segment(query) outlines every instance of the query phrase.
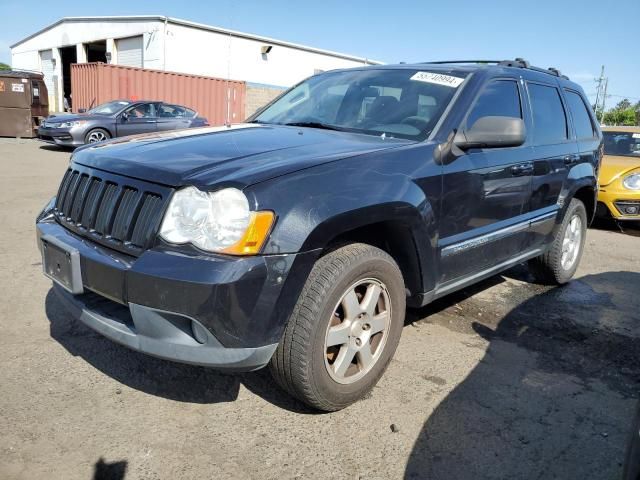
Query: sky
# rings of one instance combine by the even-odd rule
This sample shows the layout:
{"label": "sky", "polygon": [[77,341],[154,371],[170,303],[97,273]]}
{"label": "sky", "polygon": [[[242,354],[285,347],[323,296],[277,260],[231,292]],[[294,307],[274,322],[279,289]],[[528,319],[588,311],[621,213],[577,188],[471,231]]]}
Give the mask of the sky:
{"label": "sky", "polygon": [[207,1],[173,0],[110,0],[106,2],[63,0],[35,4],[22,0],[0,0],[0,6],[4,19],[0,33],[0,62],[10,63],[10,45],[64,16],[137,15],[149,14],[169,16],[359,56],[390,63],[464,59],[510,59],[521,57],[540,67],[556,67],[580,84],[591,99],[595,98],[596,86],[594,79],[599,76],[602,64],[609,79],[607,106],[612,106],[624,97],[635,103],[640,100],[640,32],[637,27],[640,16],[640,0],[617,0],[609,4],[592,0],[532,0],[526,2],[479,0],[436,1],[428,0],[363,1],[359,0],[286,1],[272,0],[211,0]]}

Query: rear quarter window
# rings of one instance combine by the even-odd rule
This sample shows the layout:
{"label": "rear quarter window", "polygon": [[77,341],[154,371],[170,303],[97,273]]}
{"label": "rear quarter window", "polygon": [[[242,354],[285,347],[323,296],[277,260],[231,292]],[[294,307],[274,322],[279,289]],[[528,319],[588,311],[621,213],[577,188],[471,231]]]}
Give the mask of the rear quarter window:
{"label": "rear quarter window", "polygon": [[591,118],[587,110],[587,108],[581,96],[576,92],[565,90],[565,95],[569,110],[570,110],[577,138],[593,138],[595,134]]}

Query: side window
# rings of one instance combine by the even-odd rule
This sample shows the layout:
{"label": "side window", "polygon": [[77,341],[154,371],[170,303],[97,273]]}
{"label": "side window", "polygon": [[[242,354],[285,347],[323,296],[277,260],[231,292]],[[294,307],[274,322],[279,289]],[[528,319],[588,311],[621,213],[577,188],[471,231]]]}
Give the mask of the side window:
{"label": "side window", "polygon": [[509,80],[497,80],[488,84],[484,89],[469,113],[466,124],[469,129],[479,118],[487,116],[502,116],[518,118],[522,118],[522,111],[520,97],[518,90],[517,82]]}
{"label": "side window", "polygon": [[152,104],[138,104],[126,110],[127,114],[132,118],[146,118],[155,117],[155,106]]}
{"label": "side window", "polygon": [[530,96],[534,126],[534,133],[533,135],[534,143],[540,145],[546,145],[555,144],[563,142],[568,139],[566,116],[562,103],[558,89],[554,87],[532,83],[528,83],[528,88]]}
{"label": "side window", "polygon": [[159,112],[158,116],[165,118],[171,118],[182,117],[186,116],[185,108],[175,105],[161,104],[159,107]]}
{"label": "side window", "polygon": [[577,138],[590,138],[594,137],[594,130],[592,122],[586,106],[581,96],[575,92],[571,91],[565,90],[565,94],[568,106],[571,113]]}

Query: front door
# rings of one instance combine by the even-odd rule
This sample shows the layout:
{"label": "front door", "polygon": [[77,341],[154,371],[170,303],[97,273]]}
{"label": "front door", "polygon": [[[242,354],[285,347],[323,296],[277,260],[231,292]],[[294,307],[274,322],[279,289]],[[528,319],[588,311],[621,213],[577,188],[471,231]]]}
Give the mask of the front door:
{"label": "front door", "polygon": [[150,133],[156,131],[157,120],[155,104],[151,103],[144,103],[142,104],[136,104],[128,108],[118,117],[117,126],[117,136],[125,136],[144,133]]}
{"label": "front door", "polygon": [[[461,277],[500,264],[520,252],[528,224],[522,212],[529,199],[531,178],[534,168],[534,153],[527,140],[523,146],[515,147],[483,149],[479,148],[471,149],[443,167],[443,191],[440,226],[441,283]],[[489,80],[471,108],[462,128],[470,128],[478,118],[488,116],[502,116],[523,118],[523,91],[516,77]]]}

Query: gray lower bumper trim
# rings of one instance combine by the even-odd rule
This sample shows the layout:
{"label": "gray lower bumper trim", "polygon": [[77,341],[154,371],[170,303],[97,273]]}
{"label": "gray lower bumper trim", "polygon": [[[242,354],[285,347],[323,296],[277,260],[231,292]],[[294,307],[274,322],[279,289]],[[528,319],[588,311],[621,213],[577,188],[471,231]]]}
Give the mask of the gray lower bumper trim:
{"label": "gray lower bumper trim", "polygon": [[113,341],[135,350],[160,358],[178,362],[215,368],[220,370],[251,371],[264,367],[269,361],[277,347],[277,343],[254,348],[225,348],[211,335],[203,345],[187,334],[183,325],[167,320],[168,312],[163,313],[147,307],[131,304],[129,308],[131,315],[131,324],[116,319],[107,312],[91,308],[91,304],[83,302],[82,296],[74,296],[54,283],[53,289],[63,304],[84,324]]}

